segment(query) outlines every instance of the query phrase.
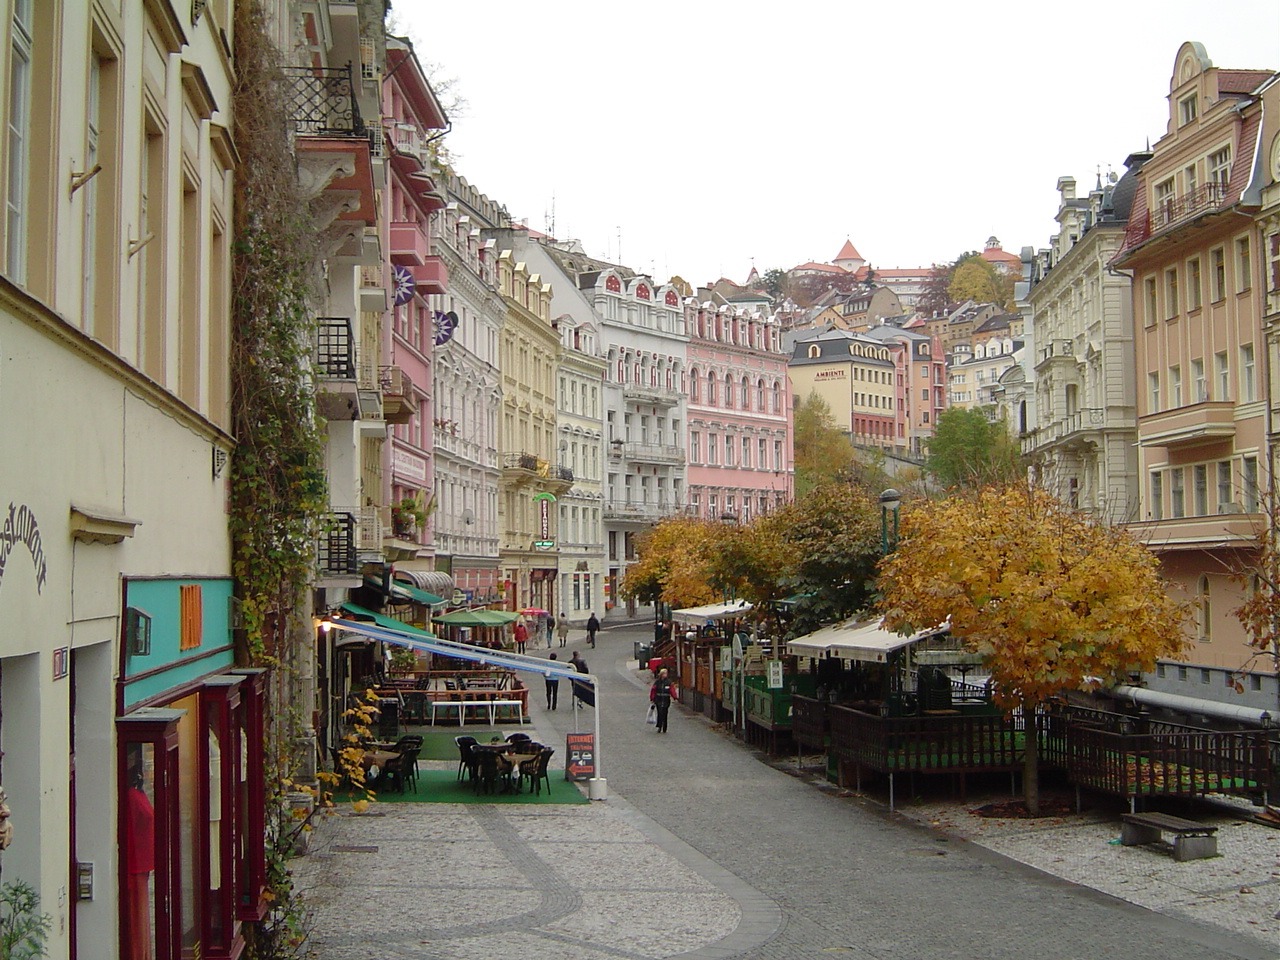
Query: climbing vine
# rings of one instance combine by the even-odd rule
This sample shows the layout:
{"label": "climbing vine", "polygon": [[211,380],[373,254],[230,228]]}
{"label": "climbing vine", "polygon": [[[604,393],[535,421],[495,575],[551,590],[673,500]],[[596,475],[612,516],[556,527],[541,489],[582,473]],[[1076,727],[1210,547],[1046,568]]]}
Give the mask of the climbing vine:
{"label": "climbing vine", "polygon": [[306,956],[306,910],[294,891],[288,864],[324,802],[307,776],[306,721],[298,696],[312,634],[308,588],[316,567],[316,545],[328,499],[323,463],[324,427],[316,412],[311,356],[315,337],[315,300],[321,261],[308,198],[302,195],[290,141],[289,93],[259,0],[242,0],[235,5],[236,83],[234,94],[235,139],[240,156],[237,168],[231,347],[231,417],[237,447],[232,462],[229,521],[233,569],[244,618],[237,633],[237,659],[241,664],[272,667],[264,757],[266,761],[267,886],[268,916],[246,932],[247,955],[260,960]]}

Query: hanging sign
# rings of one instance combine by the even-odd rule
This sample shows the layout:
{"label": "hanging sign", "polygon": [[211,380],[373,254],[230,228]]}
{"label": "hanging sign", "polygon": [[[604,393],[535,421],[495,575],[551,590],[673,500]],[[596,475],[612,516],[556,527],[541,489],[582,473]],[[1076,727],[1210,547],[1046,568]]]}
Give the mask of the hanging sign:
{"label": "hanging sign", "polygon": [[457,314],[451,311],[446,313],[438,311],[433,311],[434,343],[438,347],[451,339],[458,324]]}
{"label": "hanging sign", "polygon": [[394,265],[393,269],[395,285],[394,305],[399,306],[406,304],[413,298],[416,288],[416,281],[412,273],[407,267],[400,265]]}

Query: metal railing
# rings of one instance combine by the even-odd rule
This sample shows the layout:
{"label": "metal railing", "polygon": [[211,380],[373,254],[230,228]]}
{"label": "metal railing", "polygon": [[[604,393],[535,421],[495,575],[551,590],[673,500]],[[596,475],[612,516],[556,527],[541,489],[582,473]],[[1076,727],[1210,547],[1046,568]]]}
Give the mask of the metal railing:
{"label": "metal railing", "polygon": [[360,571],[357,550],[357,518],[349,512],[334,512],[323,516],[317,552],[317,567],[323,575],[355,575]]}
{"label": "metal railing", "polygon": [[289,117],[299,135],[334,137],[367,137],[366,127],[361,117],[356,97],[352,65],[348,64],[342,67],[313,67],[295,66],[283,67],[282,72],[290,88]]}
{"label": "metal railing", "polygon": [[356,380],[356,350],[351,321],[346,318],[319,318],[317,325],[317,335],[315,363],[321,376],[335,379]]}
{"label": "metal railing", "polygon": [[1129,249],[1139,245],[1158,233],[1194,219],[1204,214],[1214,212],[1229,205],[1226,183],[1215,182],[1205,183],[1191,193],[1178,197],[1168,197],[1157,200],[1152,210],[1143,217],[1132,217],[1129,221],[1125,235],[1124,248]]}

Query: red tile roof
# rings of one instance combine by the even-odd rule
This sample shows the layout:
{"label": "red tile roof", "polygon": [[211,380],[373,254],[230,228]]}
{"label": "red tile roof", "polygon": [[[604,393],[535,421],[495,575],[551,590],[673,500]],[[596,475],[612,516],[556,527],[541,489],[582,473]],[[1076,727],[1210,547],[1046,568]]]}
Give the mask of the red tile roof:
{"label": "red tile roof", "polygon": [[850,259],[863,260],[861,256],[856,250],[848,238],[833,262],[838,262],[842,260]]}
{"label": "red tile roof", "polygon": [[1273,75],[1271,70],[1237,70],[1219,69],[1218,74],[1218,88],[1220,93],[1247,94],[1252,92],[1265,81]]}

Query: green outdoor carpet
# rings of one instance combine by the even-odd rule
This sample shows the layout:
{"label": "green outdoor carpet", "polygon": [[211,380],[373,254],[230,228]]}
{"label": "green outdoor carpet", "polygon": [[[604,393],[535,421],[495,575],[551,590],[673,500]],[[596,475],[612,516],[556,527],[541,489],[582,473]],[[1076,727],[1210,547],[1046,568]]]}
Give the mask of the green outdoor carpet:
{"label": "green outdoor carpet", "polygon": [[[410,784],[403,795],[392,790],[379,791],[376,799],[380,803],[544,804],[585,804],[591,802],[576,785],[563,779],[563,771],[551,771],[550,791],[544,781],[541,794],[531,793],[527,784],[521,793],[501,794],[475,793],[470,780],[456,780],[456,769],[421,769],[418,776],[416,794]],[[334,798],[340,802],[348,802],[358,798],[338,793]]]}

